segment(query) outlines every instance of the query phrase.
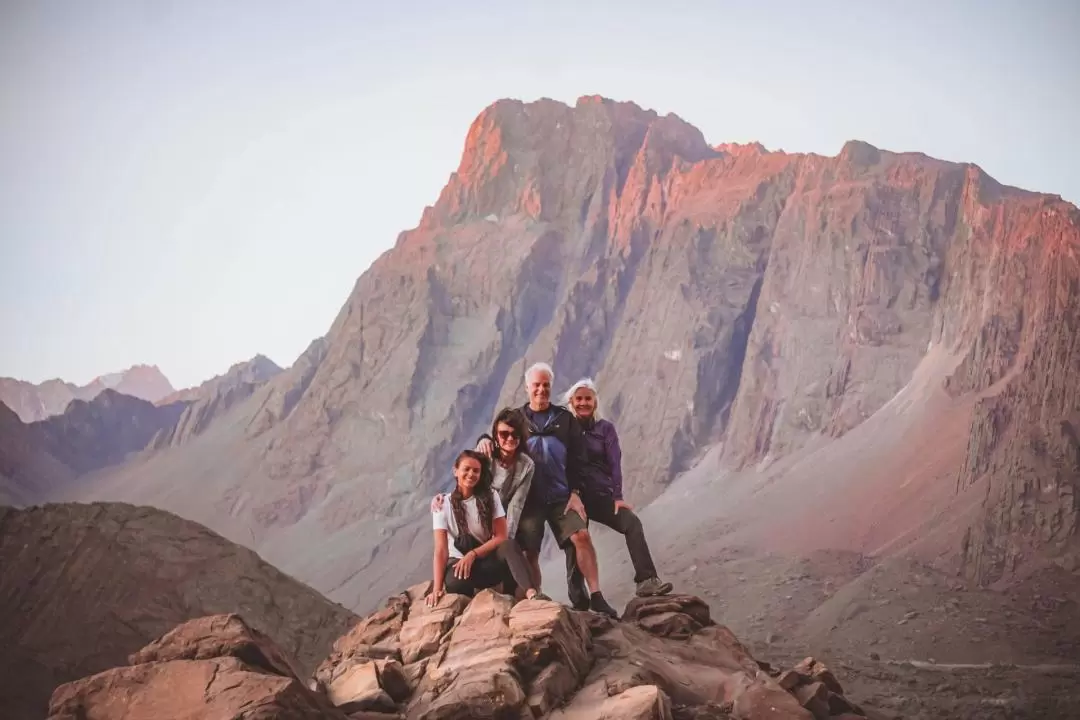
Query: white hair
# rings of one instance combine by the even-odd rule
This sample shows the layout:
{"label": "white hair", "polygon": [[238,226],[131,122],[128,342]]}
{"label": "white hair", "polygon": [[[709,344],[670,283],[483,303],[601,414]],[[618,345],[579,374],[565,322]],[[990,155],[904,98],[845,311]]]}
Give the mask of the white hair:
{"label": "white hair", "polygon": [[543,372],[548,376],[551,383],[554,383],[554,373],[552,367],[548,364],[544,362],[536,362],[525,371],[525,381],[527,385],[531,375],[537,372]]}
{"label": "white hair", "polygon": [[596,406],[594,409],[593,418],[597,420],[601,419],[599,392],[593,379],[586,377],[576,382],[561,396],[559,405],[570,408],[570,400],[576,391],[583,388],[588,389],[593,392],[596,400]]}

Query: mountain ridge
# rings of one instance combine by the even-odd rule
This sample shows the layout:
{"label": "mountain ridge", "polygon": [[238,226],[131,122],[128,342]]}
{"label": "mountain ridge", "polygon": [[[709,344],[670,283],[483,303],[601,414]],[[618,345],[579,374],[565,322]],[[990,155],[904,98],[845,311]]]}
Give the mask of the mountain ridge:
{"label": "mountain ridge", "polygon": [[71,402],[77,400],[89,401],[108,388],[150,402],[157,402],[175,391],[172,385],[156,365],[137,364],[119,372],[98,376],[85,385],[81,386],[55,378],[36,384],[8,377],[0,377],[0,401],[13,410],[23,422],[34,422],[62,414]]}

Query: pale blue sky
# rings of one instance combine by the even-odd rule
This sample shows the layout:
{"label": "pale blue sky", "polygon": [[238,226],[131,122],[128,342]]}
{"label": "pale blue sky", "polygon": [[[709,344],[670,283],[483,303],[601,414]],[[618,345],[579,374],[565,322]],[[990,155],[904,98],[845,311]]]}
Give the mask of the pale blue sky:
{"label": "pale blue sky", "polygon": [[0,374],[37,381],[58,376],[77,382],[136,363],[157,363],[177,387],[193,384],[261,351],[285,366],[315,337],[326,331],[358,277],[435,198],[458,161],[467,128],[479,111],[500,97],[570,101],[596,93],[678,115],[702,129],[709,143],[759,141],[769,148],[835,154],[847,138],[981,165],[1000,181],[1080,201],[1080,2],[631,3],[306,2],[125,2],[2,0],[0,15]]}

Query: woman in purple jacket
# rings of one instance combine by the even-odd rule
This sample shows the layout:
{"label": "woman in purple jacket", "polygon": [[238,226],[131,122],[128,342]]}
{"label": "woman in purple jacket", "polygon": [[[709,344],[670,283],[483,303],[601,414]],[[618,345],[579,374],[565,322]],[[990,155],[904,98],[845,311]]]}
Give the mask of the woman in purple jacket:
{"label": "woman in purple jacket", "polygon": [[[581,474],[584,488],[581,495],[588,520],[598,522],[625,536],[628,550],[635,572],[636,592],[638,596],[667,595],[673,588],[672,584],[659,580],[648,546],[641,521],[623,497],[622,484],[621,451],[617,432],[614,425],[600,416],[598,393],[592,379],[586,378],[575,383],[564,396],[562,404],[570,408],[583,427],[586,462]],[[582,599],[581,592],[582,578],[571,553],[567,559],[567,582],[571,601],[577,606]]]}

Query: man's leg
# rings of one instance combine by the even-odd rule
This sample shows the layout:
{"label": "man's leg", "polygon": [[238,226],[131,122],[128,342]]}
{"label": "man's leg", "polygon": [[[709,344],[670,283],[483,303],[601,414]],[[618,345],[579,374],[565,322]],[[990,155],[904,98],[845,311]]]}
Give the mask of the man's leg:
{"label": "man's leg", "polygon": [[640,583],[658,576],[648,545],[640,518],[631,510],[623,508],[616,513],[614,509],[614,500],[609,497],[585,498],[586,511],[590,519],[608,527],[625,536],[628,551],[635,571],[635,583]]}
{"label": "man's leg", "polygon": [[576,556],[578,565],[590,592],[600,591],[597,559],[590,535],[587,529],[576,531],[570,538],[573,549]]}
{"label": "man's leg", "polygon": [[[618,617],[617,611],[608,604],[600,589],[598,566],[595,550],[585,520],[577,513],[573,511],[565,512],[564,507],[556,505],[551,507],[549,517],[556,539],[565,552],[571,546],[576,558],[576,563],[590,590],[589,605],[591,610],[609,615],[614,618]],[[568,586],[568,594],[572,592]]]}

